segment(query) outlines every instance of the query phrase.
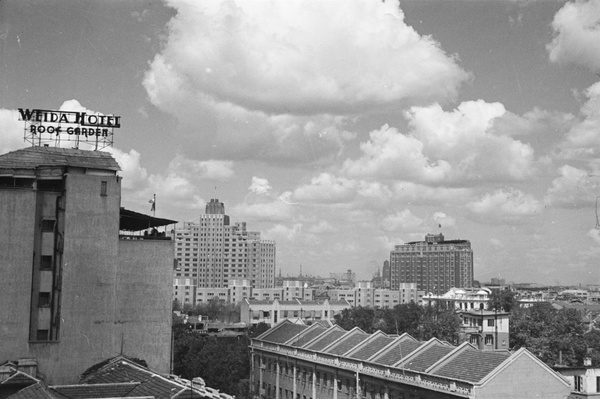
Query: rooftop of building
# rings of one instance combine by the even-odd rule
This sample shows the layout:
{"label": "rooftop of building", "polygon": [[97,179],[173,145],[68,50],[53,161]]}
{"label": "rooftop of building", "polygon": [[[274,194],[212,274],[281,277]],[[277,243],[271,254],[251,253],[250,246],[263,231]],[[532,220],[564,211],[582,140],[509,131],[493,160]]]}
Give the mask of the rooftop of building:
{"label": "rooftop of building", "polygon": [[[506,350],[480,350],[468,342],[455,346],[447,342],[433,338],[425,342],[419,341],[407,334],[397,335],[387,335],[379,331],[369,334],[357,328],[347,331],[338,326],[325,329],[319,327],[298,325],[285,321],[252,340],[254,348],[264,348],[262,342],[276,344],[277,352],[286,346],[291,346],[297,351],[337,357],[341,360],[360,363],[360,367],[383,367],[389,369],[395,369],[399,372],[416,373],[428,378],[442,378],[464,384],[476,385],[488,380],[509,364],[522,356],[526,356],[564,383],[562,378],[524,348],[514,352]],[[297,356],[306,357],[303,353]]]}
{"label": "rooftop of building", "polygon": [[91,151],[67,148],[45,147],[30,147],[0,155],[0,174],[6,173],[7,170],[33,170],[42,167],[68,167],[66,166],[116,171],[121,170],[118,164],[110,153],[102,151]]}
{"label": "rooftop of building", "polygon": [[79,384],[67,385],[46,385],[40,380],[8,397],[12,399],[67,399],[124,398],[145,398],[168,399],[179,397],[183,397],[191,399],[232,399],[230,395],[222,393],[201,383],[192,383],[187,380],[171,376],[164,376],[156,373],[135,361],[120,355],[92,367],[84,372]]}

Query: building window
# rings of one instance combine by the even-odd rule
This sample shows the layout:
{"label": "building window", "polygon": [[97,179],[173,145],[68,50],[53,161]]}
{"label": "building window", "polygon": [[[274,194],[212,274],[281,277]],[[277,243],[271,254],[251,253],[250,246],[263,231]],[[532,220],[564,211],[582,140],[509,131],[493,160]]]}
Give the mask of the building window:
{"label": "building window", "polygon": [[48,270],[52,269],[52,256],[50,255],[42,255],[41,258],[40,269]]}
{"label": "building window", "polygon": [[36,333],[36,340],[39,341],[45,341],[49,340],[48,332],[50,332],[46,329],[38,329]]}
{"label": "building window", "polygon": [[50,232],[54,231],[55,224],[55,220],[51,219],[44,219],[43,221],[42,219],[41,225],[42,231]]}
{"label": "building window", "polygon": [[491,335],[486,335],[485,340],[485,345],[493,345],[493,336]]}
{"label": "building window", "polygon": [[49,307],[50,305],[50,292],[40,292],[38,298],[38,307]]}
{"label": "building window", "polygon": [[493,327],[494,325],[494,319],[488,319],[488,325],[489,327]]}
{"label": "building window", "polygon": [[101,181],[101,186],[100,195],[103,196],[107,196],[107,181]]}
{"label": "building window", "polygon": [[583,390],[583,377],[581,376],[574,376],[574,390],[578,392],[582,392]]}

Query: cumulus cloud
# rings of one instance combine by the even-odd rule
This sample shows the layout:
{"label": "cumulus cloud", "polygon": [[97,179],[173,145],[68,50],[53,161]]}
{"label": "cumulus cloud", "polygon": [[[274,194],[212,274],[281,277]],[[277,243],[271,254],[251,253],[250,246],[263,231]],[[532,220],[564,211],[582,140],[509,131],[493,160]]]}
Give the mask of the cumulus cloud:
{"label": "cumulus cloud", "polygon": [[456,222],[456,219],[447,215],[443,212],[435,212],[432,217],[433,221],[439,225],[440,226],[446,228],[455,226]]}
{"label": "cumulus cloud", "polygon": [[587,235],[593,240],[595,244],[600,245],[600,231],[597,227],[596,229],[592,229],[588,231]]}
{"label": "cumulus cloud", "polygon": [[589,0],[583,1],[570,2],[564,5],[555,15],[552,24],[555,34],[553,41],[547,47],[549,53],[550,59],[554,62],[576,63],[586,67],[593,71],[600,71],[600,29],[598,29],[600,22],[600,0]]}
{"label": "cumulus cloud", "polygon": [[[526,119],[507,112],[501,103],[487,103],[481,100],[463,102],[453,111],[445,111],[437,104],[426,107],[413,107],[405,114],[412,128],[411,135],[424,144],[424,155],[431,159],[438,160],[443,159],[450,167],[446,173],[446,179],[457,182],[474,181],[507,181],[522,180],[534,174],[534,152],[531,146],[511,137],[514,133],[514,128],[520,124],[523,131],[530,126]],[[511,120],[510,129],[501,129],[497,122],[507,118]]]}
{"label": "cumulus cloud", "polygon": [[415,138],[401,133],[396,129],[385,124],[381,129],[371,132],[369,141],[361,143],[360,148],[363,156],[356,160],[347,159],[343,166],[343,172],[351,176],[371,177],[376,176],[381,176],[389,178],[400,177],[427,182],[438,182],[444,180],[450,171],[451,167],[444,159],[432,163],[423,153],[424,147],[423,143]]}
{"label": "cumulus cloud", "polygon": [[272,189],[267,179],[261,178],[254,176],[253,175],[251,184],[249,188],[250,191],[259,194],[268,194],[271,190]]}
{"label": "cumulus cloud", "polygon": [[454,59],[446,55],[430,37],[422,37],[404,22],[404,16],[397,1],[375,2],[366,0],[313,2],[283,1],[214,1],[192,2],[180,0],[170,0],[168,4],[179,11],[170,22],[168,40],[161,54],[156,56],[146,77],[146,86],[156,104],[163,104],[165,97],[173,97],[173,88],[184,86],[190,87],[194,96],[208,96],[220,102],[231,102],[248,109],[263,110],[273,114],[294,113],[334,113],[379,106],[404,98],[428,99],[454,96],[460,83],[467,78],[467,74],[458,67]]}
{"label": "cumulus cloud", "polygon": [[[355,135],[344,129],[344,124],[358,112],[380,111],[383,107],[392,108],[401,103],[421,103],[447,100],[456,96],[458,88],[468,77],[453,57],[445,54],[437,42],[427,36],[422,37],[404,22],[404,16],[397,1],[384,2],[367,0],[310,2],[284,1],[201,1],[171,0],[167,3],[178,11],[169,24],[166,43],[161,53],[156,55],[145,75],[143,83],[152,104],[178,118],[188,141],[200,136],[213,152],[241,157],[307,162],[338,154],[344,142]],[[194,129],[201,118],[205,129]],[[189,146],[199,151],[207,146]]]}
{"label": "cumulus cloud", "polygon": [[0,109],[0,154],[26,147],[28,145],[24,141],[24,122],[19,120],[19,115],[18,110]]}
{"label": "cumulus cloud", "polygon": [[309,233],[314,234],[325,234],[335,232],[337,229],[332,225],[328,222],[324,220],[320,220],[318,224],[310,226],[307,230]]}
{"label": "cumulus cloud", "polygon": [[395,214],[391,215],[387,215],[383,220],[381,224],[382,229],[387,232],[393,232],[405,230],[408,231],[414,230],[422,225],[423,219],[416,216],[408,209],[404,209],[404,210]]}
{"label": "cumulus cloud", "polygon": [[405,115],[411,128],[407,135],[385,124],[381,129],[371,132],[369,141],[361,143],[361,157],[355,160],[347,159],[343,166],[343,172],[351,176],[367,177],[380,176],[405,180],[426,184],[464,184],[470,182],[493,181],[522,181],[536,174],[536,162],[533,149],[530,145],[513,138],[516,129],[524,132],[533,128],[538,122],[534,115],[522,117],[507,112],[501,103],[489,103],[479,100],[463,102],[453,111],[444,111],[438,103],[425,107],[412,107]]}
{"label": "cumulus cloud", "polygon": [[519,190],[518,189],[500,189],[491,194],[487,193],[478,200],[467,203],[466,208],[471,211],[478,220],[491,223],[498,222],[508,222],[517,223],[521,221],[526,217],[539,213],[543,210],[542,204],[534,197]]}
{"label": "cumulus cloud", "polygon": [[169,170],[176,171],[180,174],[187,176],[191,179],[203,179],[221,181],[226,181],[232,178],[234,174],[232,161],[222,160],[208,160],[204,161],[188,159],[178,154],[169,164]]}
{"label": "cumulus cloud", "polygon": [[304,184],[295,189],[292,196],[293,200],[303,203],[331,203],[348,202],[353,199],[356,193],[356,181],[343,177],[338,177],[329,173],[322,173],[311,179],[310,184]]}
{"label": "cumulus cloud", "polygon": [[596,176],[592,176],[588,171],[576,168],[569,165],[565,165],[559,168],[560,176],[554,179],[551,186],[547,191],[546,200],[550,205],[562,207],[574,207],[592,204],[600,192],[600,178]]}
{"label": "cumulus cloud", "polygon": [[596,161],[600,156],[600,125],[600,82],[598,82],[588,88],[585,93],[588,99],[580,109],[581,117],[571,128],[562,143],[559,144],[557,157],[562,159]]}

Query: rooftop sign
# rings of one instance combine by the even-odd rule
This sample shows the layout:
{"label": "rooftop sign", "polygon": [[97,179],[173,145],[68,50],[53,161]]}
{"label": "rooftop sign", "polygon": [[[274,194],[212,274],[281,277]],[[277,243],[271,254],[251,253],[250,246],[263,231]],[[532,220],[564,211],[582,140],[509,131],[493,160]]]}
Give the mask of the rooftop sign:
{"label": "rooftop sign", "polygon": [[25,109],[19,108],[19,119],[25,122],[24,139],[35,146],[54,144],[58,146],[61,141],[76,142],[76,149],[82,143],[94,146],[94,149],[100,149],[113,145],[113,138],[114,128],[120,128],[120,116],[96,114],[89,114],[85,112],[32,109]]}

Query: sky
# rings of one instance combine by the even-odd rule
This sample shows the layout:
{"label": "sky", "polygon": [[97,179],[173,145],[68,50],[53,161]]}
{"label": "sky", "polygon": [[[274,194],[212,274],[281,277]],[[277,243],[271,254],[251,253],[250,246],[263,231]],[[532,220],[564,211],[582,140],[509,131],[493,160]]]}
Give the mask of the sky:
{"label": "sky", "polygon": [[[416,0],[240,1],[148,0],[98,1],[66,0],[0,0],[0,154],[30,146],[24,139],[24,122],[19,120],[18,108],[81,111],[122,117],[110,151],[122,167],[122,207],[150,214],[149,200],[156,194],[156,216],[185,222],[198,221],[211,197],[222,201],[233,222],[247,221],[248,228],[277,243],[277,273],[293,276],[301,273],[324,276],[352,269],[359,279],[371,279],[395,246],[440,232],[448,239],[468,239],[473,247],[475,279],[484,282],[498,276],[508,281],[550,284],[600,284],[600,233],[596,211],[600,181],[600,0],[575,1],[531,0]],[[74,143],[61,140],[60,146],[72,147]]]}

